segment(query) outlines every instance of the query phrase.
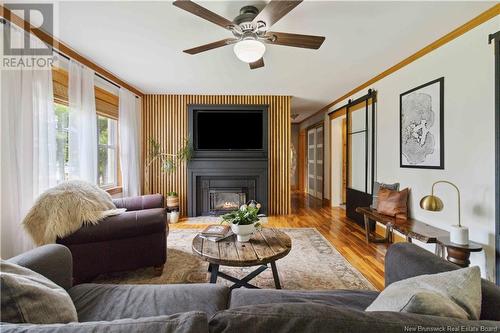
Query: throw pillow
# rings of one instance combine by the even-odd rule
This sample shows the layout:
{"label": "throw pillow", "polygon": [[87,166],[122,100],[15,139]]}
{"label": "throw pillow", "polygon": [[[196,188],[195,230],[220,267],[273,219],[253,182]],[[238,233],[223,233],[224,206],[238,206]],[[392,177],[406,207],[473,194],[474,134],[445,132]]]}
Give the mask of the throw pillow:
{"label": "throw pillow", "polygon": [[377,211],[382,214],[390,216],[394,216],[400,218],[406,218],[408,209],[407,206],[407,202],[409,190],[406,188],[401,191],[395,191],[385,188],[381,188],[378,193],[378,198]]}
{"label": "throw pillow", "polygon": [[429,315],[434,315],[438,314],[440,316],[452,318],[468,319],[469,317],[466,311],[457,304],[450,298],[438,293],[420,292],[412,296],[407,304],[402,308],[401,312]]}
{"label": "throw pillow", "polygon": [[378,193],[381,188],[384,188],[397,191],[399,188],[400,184],[398,183],[388,184],[384,183],[374,182],[372,198],[372,203],[370,206],[371,208],[376,209],[378,204]]}
{"label": "throw pillow", "polygon": [[[481,282],[480,271],[478,267],[470,267],[457,270],[435,274],[423,275],[410,278],[393,283],[383,290],[375,300],[365,311],[383,311],[406,312],[438,316],[461,318],[476,320],[480,319],[481,303]],[[429,294],[433,294],[432,298]]]}
{"label": "throw pillow", "polygon": [[68,293],[62,288],[43,276],[31,270],[1,259],[0,266],[1,310],[0,316],[1,322],[16,323],[48,324],[57,323],[66,323],[78,321],[76,309]]}

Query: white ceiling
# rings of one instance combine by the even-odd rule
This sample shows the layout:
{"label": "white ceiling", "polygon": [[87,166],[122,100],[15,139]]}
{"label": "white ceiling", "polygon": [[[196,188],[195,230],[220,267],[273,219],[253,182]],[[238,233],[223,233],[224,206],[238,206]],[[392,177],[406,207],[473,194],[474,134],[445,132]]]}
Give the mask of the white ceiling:
{"label": "white ceiling", "polygon": [[[146,93],[191,94],[271,94],[292,96],[292,113],[301,113],[296,122],[317,111],[333,100],[464,23],[492,6],[492,2],[366,2],[305,1],[272,27],[273,31],[320,35],[327,37],[319,51],[279,46],[269,46],[264,57],[266,67],[250,71],[248,65],[238,60],[229,46],[192,56],[185,54],[181,50],[229,37],[228,31],[173,6],[171,2],[58,2],[55,18],[55,35],[79,52]],[[262,8],[266,2],[252,1],[206,1],[198,3],[227,18],[231,19],[238,15],[240,7],[250,4]]]}

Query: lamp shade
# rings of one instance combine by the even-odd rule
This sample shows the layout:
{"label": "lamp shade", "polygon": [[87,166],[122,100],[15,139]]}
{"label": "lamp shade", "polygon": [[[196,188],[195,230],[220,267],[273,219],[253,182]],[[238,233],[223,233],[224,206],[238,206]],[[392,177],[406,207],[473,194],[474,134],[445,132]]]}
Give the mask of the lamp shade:
{"label": "lamp shade", "polygon": [[425,210],[432,211],[440,211],[442,210],[444,206],[442,200],[438,197],[434,195],[427,195],[420,200],[420,207]]}
{"label": "lamp shade", "polygon": [[247,63],[251,63],[261,59],[264,54],[266,50],[265,46],[262,42],[255,39],[245,39],[240,41],[235,44],[233,49],[236,56],[242,61]]}

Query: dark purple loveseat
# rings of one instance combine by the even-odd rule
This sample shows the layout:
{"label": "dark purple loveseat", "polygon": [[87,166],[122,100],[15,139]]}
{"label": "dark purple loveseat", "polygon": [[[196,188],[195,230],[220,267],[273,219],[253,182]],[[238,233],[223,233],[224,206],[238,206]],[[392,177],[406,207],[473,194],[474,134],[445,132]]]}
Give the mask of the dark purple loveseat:
{"label": "dark purple loveseat", "polygon": [[165,210],[163,206],[163,196],[159,194],[117,199],[113,200],[117,208],[127,208],[126,212],[120,215],[108,217],[96,225],[84,226],[76,232],[62,239],[58,239],[57,243],[62,244],[70,249],[73,259],[73,277],[76,283],[86,282],[100,274],[135,269],[143,267],[153,266],[160,274],[166,261],[166,239],[168,232],[168,227]]}

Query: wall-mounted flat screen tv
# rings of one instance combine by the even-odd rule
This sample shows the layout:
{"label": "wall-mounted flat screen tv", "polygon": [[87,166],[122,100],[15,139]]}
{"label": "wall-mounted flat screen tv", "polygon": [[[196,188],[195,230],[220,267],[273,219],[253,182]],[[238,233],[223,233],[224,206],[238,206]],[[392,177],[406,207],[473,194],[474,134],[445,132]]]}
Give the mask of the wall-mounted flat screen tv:
{"label": "wall-mounted flat screen tv", "polygon": [[212,110],[196,110],[194,120],[194,142],[196,150],[260,150],[264,149],[263,144],[263,127],[264,125],[263,112],[259,110],[238,110],[232,111],[226,110],[222,111]]}

